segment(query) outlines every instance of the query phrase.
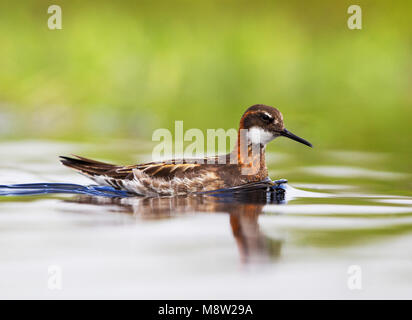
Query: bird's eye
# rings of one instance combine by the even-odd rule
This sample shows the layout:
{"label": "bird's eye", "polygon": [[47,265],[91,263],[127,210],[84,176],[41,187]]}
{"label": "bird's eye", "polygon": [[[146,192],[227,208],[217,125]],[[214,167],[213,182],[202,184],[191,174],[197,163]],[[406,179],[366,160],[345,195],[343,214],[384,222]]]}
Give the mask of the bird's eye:
{"label": "bird's eye", "polygon": [[267,122],[270,122],[272,119],[270,116],[265,113],[262,113],[261,116],[262,119]]}

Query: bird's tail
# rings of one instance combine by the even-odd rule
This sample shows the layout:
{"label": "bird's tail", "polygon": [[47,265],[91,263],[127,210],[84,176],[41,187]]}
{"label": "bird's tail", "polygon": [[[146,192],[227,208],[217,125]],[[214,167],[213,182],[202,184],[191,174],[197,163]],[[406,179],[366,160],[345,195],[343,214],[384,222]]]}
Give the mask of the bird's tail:
{"label": "bird's tail", "polygon": [[60,160],[62,164],[66,166],[74,169],[78,171],[91,177],[97,176],[106,175],[111,171],[116,169],[118,166],[111,164],[106,163],[97,161],[74,155],[75,158],[63,156],[60,156]]}

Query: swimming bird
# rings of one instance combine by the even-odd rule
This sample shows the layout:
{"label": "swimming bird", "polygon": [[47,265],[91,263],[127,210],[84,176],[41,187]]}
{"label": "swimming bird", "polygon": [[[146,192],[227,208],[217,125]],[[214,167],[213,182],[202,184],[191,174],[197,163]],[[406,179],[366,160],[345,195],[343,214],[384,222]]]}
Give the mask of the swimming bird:
{"label": "swimming bird", "polygon": [[237,142],[232,152],[227,154],[210,158],[196,159],[173,159],[168,161],[152,162],[141,164],[124,166],[106,163],[78,156],[72,157],[60,156],[62,164],[74,169],[90,178],[99,184],[111,186],[117,189],[124,190],[135,194],[147,196],[165,196],[182,195],[235,187],[261,181],[268,179],[268,172],[265,160],[265,148],[268,143],[278,137],[286,137],[311,147],[311,143],[293,134],[284,127],[283,117],[280,111],[274,107],[258,104],[250,107],[244,112],[239,125]]}

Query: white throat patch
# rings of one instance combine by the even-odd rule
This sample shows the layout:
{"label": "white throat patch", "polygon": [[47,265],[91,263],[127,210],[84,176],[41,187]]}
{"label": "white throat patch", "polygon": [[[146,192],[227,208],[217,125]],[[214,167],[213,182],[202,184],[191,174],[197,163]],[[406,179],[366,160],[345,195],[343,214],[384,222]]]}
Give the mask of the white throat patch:
{"label": "white throat patch", "polygon": [[249,141],[253,144],[260,144],[265,145],[269,142],[273,140],[276,136],[275,136],[270,132],[258,127],[253,127],[249,129],[248,133],[248,137]]}

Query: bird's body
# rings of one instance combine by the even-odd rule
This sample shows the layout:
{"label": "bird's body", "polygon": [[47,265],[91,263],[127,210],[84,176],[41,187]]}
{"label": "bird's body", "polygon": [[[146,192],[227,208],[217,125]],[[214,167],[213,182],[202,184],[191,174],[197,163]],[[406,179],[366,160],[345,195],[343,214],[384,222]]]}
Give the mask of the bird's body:
{"label": "bird's body", "polygon": [[[182,159],[163,162],[153,162],[142,164],[127,166],[122,166],[105,163],[77,156],[75,158],[65,157],[61,157],[62,163],[67,166],[79,171],[101,185],[108,185],[118,189],[126,190],[133,193],[150,196],[163,195],[178,195],[216,190],[264,180],[267,176],[267,169],[264,163],[257,169],[258,173],[253,175],[242,174],[242,165],[238,164],[230,164],[230,159],[231,153],[217,158],[195,159]],[[222,164],[221,157],[225,158],[226,164]]]}
{"label": "bird's body", "polygon": [[[228,154],[212,158],[196,159],[181,159],[126,166],[114,165],[77,156],[73,158],[69,157],[61,157],[62,164],[72,168],[89,177],[99,184],[111,186],[118,189],[126,190],[132,193],[148,196],[169,195],[178,195],[208,191],[239,186],[253,182],[261,181],[267,178],[268,174],[265,161],[265,149],[266,143],[281,135],[287,136],[298,141],[311,146],[308,142],[288,132],[283,126],[283,119],[281,114],[277,109],[262,105],[256,105],[249,108],[241,118],[237,144],[234,150]],[[240,138],[244,129],[245,139]],[[241,141],[245,141],[244,146]]]}

